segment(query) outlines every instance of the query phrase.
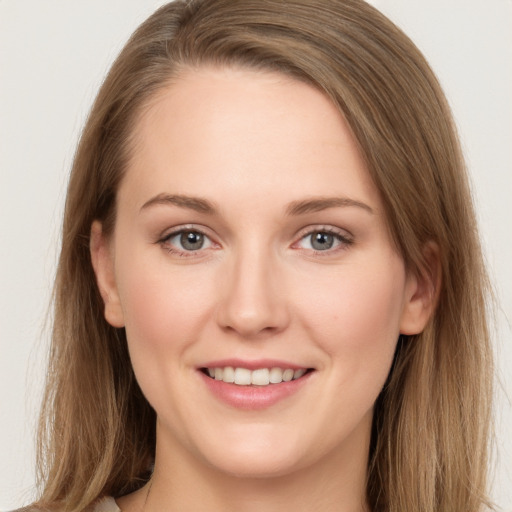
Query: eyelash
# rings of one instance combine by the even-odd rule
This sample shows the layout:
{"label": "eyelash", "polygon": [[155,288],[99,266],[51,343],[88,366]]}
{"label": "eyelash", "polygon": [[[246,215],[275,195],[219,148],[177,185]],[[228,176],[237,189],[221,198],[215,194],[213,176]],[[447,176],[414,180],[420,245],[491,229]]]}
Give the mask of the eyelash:
{"label": "eyelash", "polygon": [[[320,250],[312,248],[308,249],[301,249],[304,251],[312,251],[314,255],[322,257],[331,255],[347,249],[354,244],[353,238],[349,235],[343,234],[337,229],[330,226],[317,226],[305,228],[301,233],[298,240],[291,245],[291,247],[301,250],[297,245],[308,238],[316,234],[325,234],[334,237],[338,244],[336,247],[324,250]],[[188,233],[201,235],[211,245],[217,245],[205,231],[195,226],[182,226],[160,238],[157,242],[168,252],[182,258],[199,257],[204,250],[209,248],[202,247],[197,250],[193,250],[179,249],[174,245],[169,242],[174,238]]]}
{"label": "eyelash", "polygon": [[213,245],[214,243],[209,235],[203,230],[195,226],[182,226],[177,228],[171,232],[166,234],[157,241],[166,251],[179,257],[185,258],[198,257],[204,248],[202,247],[196,251],[192,250],[183,250],[178,248],[170,243],[170,240],[185,233],[198,234],[204,237],[204,239],[209,241],[209,243]]}
{"label": "eyelash", "polygon": [[326,257],[336,254],[340,251],[347,250],[350,246],[354,244],[354,240],[351,235],[344,231],[343,233],[338,229],[331,226],[315,226],[306,228],[301,232],[298,241],[293,243],[291,247],[298,245],[299,243],[316,234],[326,234],[333,237],[339,243],[336,247],[323,250],[318,250],[313,248],[309,249],[303,249],[306,251],[312,251],[315,256]]}

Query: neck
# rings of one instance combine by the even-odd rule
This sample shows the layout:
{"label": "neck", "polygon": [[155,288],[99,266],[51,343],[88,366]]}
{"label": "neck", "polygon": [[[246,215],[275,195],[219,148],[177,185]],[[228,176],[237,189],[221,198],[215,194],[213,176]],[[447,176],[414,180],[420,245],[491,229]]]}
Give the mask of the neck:
{"label": "neck", "polygon": [[[211,512],[258,512],[262,510],[273,512],[294,510],[305,511],[320,510],[324,512],[361,512],[369,510],[365,504],[369,430],[365,434],[365,439],[347,439],[343,446],[331,452],[313,463],[281,475],[238,476],[218,470],[188,451],[174,439],[166,435],[160,425],[157,431],[157,450],[151,492],[144,507],[144,512],[152,512],[156,510],[207,510]],[[147,489],[139,495],[140,502],[147,493]],[[356,435],[361,438],[360,430]]]}

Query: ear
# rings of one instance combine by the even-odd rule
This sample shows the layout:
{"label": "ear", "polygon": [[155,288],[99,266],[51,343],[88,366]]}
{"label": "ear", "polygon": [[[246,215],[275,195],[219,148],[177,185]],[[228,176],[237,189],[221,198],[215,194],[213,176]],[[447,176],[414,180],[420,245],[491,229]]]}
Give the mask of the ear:
{"label": "ear", "polygon": [[404,304],[400,325],[400,334],[411,335],[418,334],[423,331],[434,312],[438,302],[442,281],[442,277],[439,246],[433,242],[428,242],[425,246],[423,252],[424,265],[417,274],[410,272],[406,280]]}
{"label": "ear", "polygon": [[104,303],[104,314],[105,318],[112,326],[117,328],[124,327],[124,317],[118,292],[115,278],[113,249],[111,243],[103,233],[102,228],[102,224],[98,221],[94,221],[91,226],[90,243],[90,249],[92,264],[95,274],[98,287]]}

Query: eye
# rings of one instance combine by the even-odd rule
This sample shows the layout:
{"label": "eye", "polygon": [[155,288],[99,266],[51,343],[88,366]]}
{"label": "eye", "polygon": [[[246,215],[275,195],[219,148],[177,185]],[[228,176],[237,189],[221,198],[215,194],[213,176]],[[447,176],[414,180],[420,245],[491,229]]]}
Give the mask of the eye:
{"label": "eye", "polygon": [[351,239],[339,233],[328,230],[316,230],[310,232],[304,236],[297,242],[297,246],[302,249],[311,250],[318,252],[334,251],[348,246],[354,242]]}
{"label": "eye", "polygon": [[212,247],[212,242],[208,236],[198,230],[188,229],[183,229],[168,235],[160,242],[171,252],[193,252]]}

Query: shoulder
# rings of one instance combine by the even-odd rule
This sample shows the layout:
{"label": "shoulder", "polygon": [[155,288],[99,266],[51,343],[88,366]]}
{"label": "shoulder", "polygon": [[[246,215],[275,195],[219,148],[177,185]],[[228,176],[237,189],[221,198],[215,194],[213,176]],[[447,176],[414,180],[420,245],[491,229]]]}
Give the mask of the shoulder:
{"label": "shoulder", "polygon": [[[101,499],[91,506],[86,509],[90,512],[121,512],[121,509],[117,505],[115,501],[112,497],[108,496]],[[11,511],[4,511],[7,512],[50,512],[50,509],[49,509],[35,505],[32,505],[15,510]]]}
{"label": "shoulder", "polygon": [[5,512],[49,512],[47,508],[42,508],[36,505],[29,505],[24,507],[10,511],[2,511]]}
{"label": "shoulder", "polygon": [[112,497],[109,496],[104,498],[97,502],[91,512],[121,512],[115,501]]}
{"label": "shoulder", "polygon": [[10,511],[2,511],[5,512],[48,512],[47,508],[42,508],[36,505],[29,505],[24,507]]}

